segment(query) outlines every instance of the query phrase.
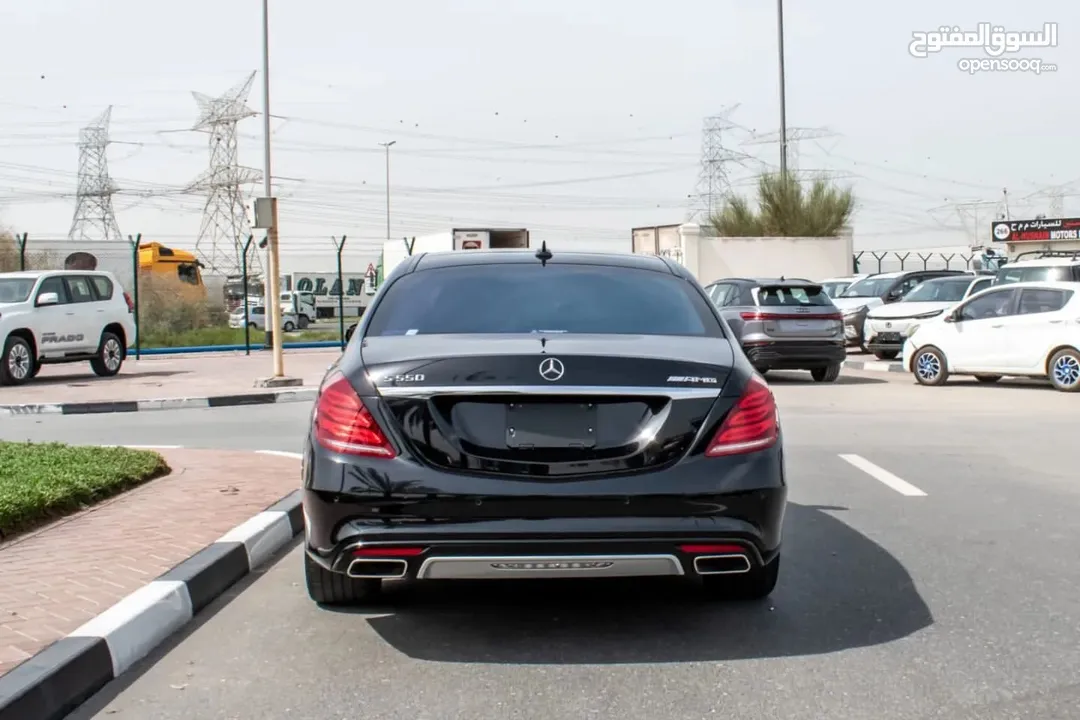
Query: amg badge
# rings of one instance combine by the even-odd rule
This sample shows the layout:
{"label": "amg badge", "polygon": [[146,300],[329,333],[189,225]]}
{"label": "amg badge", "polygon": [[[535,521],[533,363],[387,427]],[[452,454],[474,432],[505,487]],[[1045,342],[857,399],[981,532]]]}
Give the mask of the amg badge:
{"label": "amg badge", "polygon": [[676,382],[683,383],[706,384],[718,384],[718,380],[714,377],[677,376],[676,376],[670,376],[667,380],[667,382],[672,383]]}
{"label": "amg badge", "polygon": [[43,333],[41,340],[41,344],[79,342],[84,339],[84,335],[80,334],[62,335],[58,335],[55,333]]}

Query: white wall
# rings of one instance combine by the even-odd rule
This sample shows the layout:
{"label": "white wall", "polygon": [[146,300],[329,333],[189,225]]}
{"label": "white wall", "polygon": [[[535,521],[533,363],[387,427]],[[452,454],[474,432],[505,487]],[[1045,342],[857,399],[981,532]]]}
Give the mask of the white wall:
{"label": "white wall", "polygon": [[853,240],[850,234],[825,238],[818,237],[804,238],[778,237],[749,238],[743,237],[712,237],[703,235],[700,227],[695,224],[686,224],[680,227],[682,257],[678,258],[704,285],[725,277],[795,277],[816,280],[847,275],[852,272]]}

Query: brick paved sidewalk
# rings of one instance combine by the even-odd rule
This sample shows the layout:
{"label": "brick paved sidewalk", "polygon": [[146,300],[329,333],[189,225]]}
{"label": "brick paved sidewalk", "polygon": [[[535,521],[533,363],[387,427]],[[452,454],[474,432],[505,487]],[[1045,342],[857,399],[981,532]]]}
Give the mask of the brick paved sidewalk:
{"label": "brick paved sidewalk", "polygon": [[[88,363],[44,366],[36,380],[21,386],[0,388],[0,405],[100,402],[113,402],[186,397],[208,397],[259,392],[253,385],[256,379],[273,375],[272,356],[266,352],[254,352],[249,356],[239,353],[218,353],[198,355],[155,356],[136,361],[131,357],[125,362],[120,373],[112,378],[99,378],[92,373]],[[290,351],[284,355],[286,376],[302,378],[304,387],[318,386],[328,367],[340,354],[337,350],[321,351]]]}
{"label": "brick paved sidewalk", "polygon": [[298,459],[245,452],[207,450],[162,450],[174,472],[88,510],[0,545],[0,675],[82,624],[300,486]]}

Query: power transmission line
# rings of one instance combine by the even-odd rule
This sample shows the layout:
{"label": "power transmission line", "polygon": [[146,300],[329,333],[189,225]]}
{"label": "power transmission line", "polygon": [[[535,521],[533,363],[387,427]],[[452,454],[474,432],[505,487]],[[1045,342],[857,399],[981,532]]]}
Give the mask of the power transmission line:
{"label": "power transmission line", "polygon": [[[202,220],[194,251],[211,275],[240,275],[243,266],[242,255],[245,242],[251,231],[246,209],[246,196],[242,186],[258,182],[262,176],[260,170],[239,166],[237,154],[237,125],[241,120],[258,115],[245,104],[255,77],[254,71],[248,78],[217,98],[193,91],[201,115],[192,130],[207,133],[209,138],[210,168],[188,187],[189,192],[207,192]],[[262,267],[260,253],[252,252],[246,266],[252,274],[260,274]]]}
{"label": "power transmission line", "polygon": [[729,119],[740,104],[736,104],[724,108],[720,113],[705,118],[703,122],[699,177],[688,212],[688,219],[705,225],[721,209],[724,199],[731,192],[731,184],[726,165],[740,157],[726,147],[724,134],[738,126]]}
{"label": "power transmission line", "polygon": [[85,242],[120,241],[122,238],[112,205],[112,195],[116,193],[117,189],[110,177],[107,162],[107,147],[109,143],[109,128],[112,106],[79,131],[79,162],[75,209],[68,238],[81,244]]}

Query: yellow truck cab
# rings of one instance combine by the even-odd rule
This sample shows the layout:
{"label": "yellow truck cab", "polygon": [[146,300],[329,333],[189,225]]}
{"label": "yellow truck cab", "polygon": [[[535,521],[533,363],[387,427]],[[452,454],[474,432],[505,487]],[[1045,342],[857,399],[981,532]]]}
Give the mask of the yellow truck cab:
{"label": "yellow truck cab", "polygon": [[176,280],[194,296],[205,296],[206,291],[201,274],[202,265],[192,252],[170,248],[156,242],[150,242],[139,245],[139,263],[141,272],[150,274],[152,278],[160,277]]}

